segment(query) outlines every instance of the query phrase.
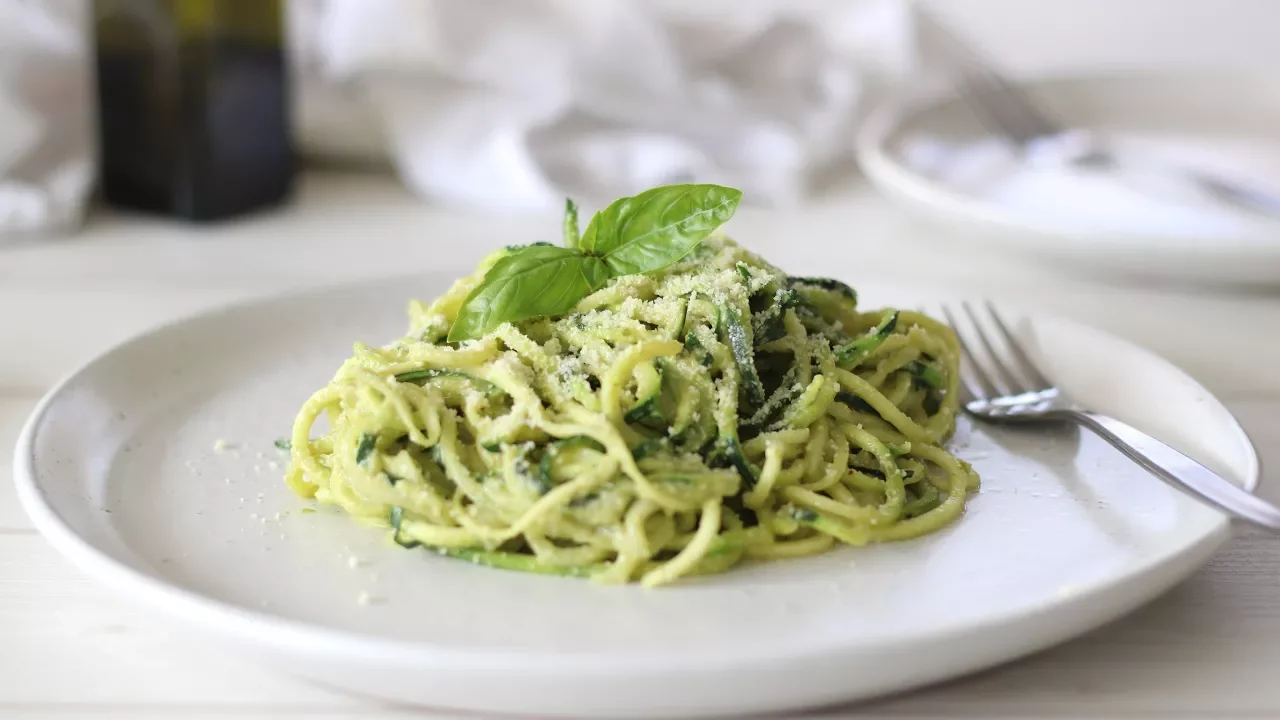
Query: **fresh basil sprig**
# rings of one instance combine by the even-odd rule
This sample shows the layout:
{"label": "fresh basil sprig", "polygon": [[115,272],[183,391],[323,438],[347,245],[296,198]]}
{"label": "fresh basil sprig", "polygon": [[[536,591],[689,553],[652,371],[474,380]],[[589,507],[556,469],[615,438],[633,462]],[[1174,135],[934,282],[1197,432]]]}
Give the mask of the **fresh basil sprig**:
{"label": "fresh basil sprig", "polygon": [[679,261],[735,212],[742,195],[741,190],[708,184],[683,184],[653,188],[633,197],[621,198],[593,216],[585,231],[579,236],[576,204],[567,200],[563,227],[566,247],[541,244],[514,248],[491,267],[480,284],[467,296],[449,332],[448,342],[478,338],[504,323],[569,312],[579,301],[614,277],[655,271]]}

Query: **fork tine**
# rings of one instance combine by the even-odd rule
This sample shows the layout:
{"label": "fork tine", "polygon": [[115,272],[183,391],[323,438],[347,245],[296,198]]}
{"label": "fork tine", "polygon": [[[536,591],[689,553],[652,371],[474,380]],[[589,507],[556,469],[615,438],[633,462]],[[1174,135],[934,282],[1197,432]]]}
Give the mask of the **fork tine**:
{"label": "fork tine", "polygon": [[962,353],[962,358],[959,364],[959,372],[960,386],[969,398],[961,398],[962,402],[967,402],[971,400],[986,400],[999,393],[984,372],[969,348],[969,344],[965,342],[964,334],[949,307],[943,304],[941,310],[947,322],[956,334]]}
{"label": "fork tine", "polygon": [[1030,390],[1018,375],[1012,372],[1003,359],[1001,353],[983,328],[983,322],[968,302],[964,300],[961,304],[968,317],[976,335],[989,361],[988,374],[994,376],[994,383],[1001,391],[1001,395],[1016,395]]}
{"label": "fork tine", "polygon": [[1021,344],[1010,330],[992,303],[988,300],[985,304],[988,313],[1014,358],[1019,374],[1038,390],[1046,389],[1052,386],[1052,382],[1048,380],[1025,351]]}
{"label": "fork tine", "polygon": [[981,71],[974,72],[964,71],[961,75],[962,94],[967,92],[972,107],[980,117],[991,128],[1006,136],[1019,146],[1023,146],[1040,137],[1054,134],[1035,120],[1034,111],[1028,113],[1022,105],[1012,100],[1008,92],[1000,88],[1000,83]]}
{"label": "fork tine", "polygon": [[1050,119],[1033,103],[1024,90],[1016,86],[971,49],[961,43],[961,47],[969,54],[973,61],[968,66],[969,76],[984,88],[993,111],[999,111],[1009,124],[1016,126],[1016,132],[1024,138],[1020,142],[1026,142],[1032,139],[1062,132],[1062,128]]}
{"label": "fork tine", "polygon": [[918,17],[930,31],[948,53],[961,67],[963,80],[992,102],[990,110],[995,111],[1007,124],[1021,129],[1012,130],[1017,134],[1031,137],[1060,132],[1061,128],[1041,111],[1024,92],[1000,73],[985,55],[933,14],[917,9]]}
{"label": "fork tine", "polygon": [[964,89],[968,90],[973,109],[991,125],[1022,145],[1035,138],[1060,133],[1062,128],[1046,116],[1023,91],[1009,81],[981,54],[944,23],[929,13],[917,8],[917,17],[939,43],[934,43],[947,51],[947,55],[960,66],[960,81]]}

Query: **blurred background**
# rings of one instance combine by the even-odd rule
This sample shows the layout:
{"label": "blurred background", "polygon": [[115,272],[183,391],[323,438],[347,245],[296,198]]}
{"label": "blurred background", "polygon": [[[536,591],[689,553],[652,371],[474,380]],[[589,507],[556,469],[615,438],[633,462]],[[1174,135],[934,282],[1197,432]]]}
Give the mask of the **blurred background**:
{"label": "blurred background", "polygon": [[1010,78],[1274,66],[1280,55],[1270,33],[1280,19],[1280,6],[1267,0],[954,0],[913,3],[902,0],[609,1],[573,0],[9,0],[0,7],[0,237],[75,232],[92,200],[189,219],[215,220],[286,203],[297,167],[322,164],[392,172],[422,201],[482,210],[538,210],[559,206],[566,193],[601,202],[660,183],[695,180],[735,185],[757,206],[801,204],[855,174],[855,137],[878,108],[940,88],[960,65],[923,31],[918,14],[925,10]]}

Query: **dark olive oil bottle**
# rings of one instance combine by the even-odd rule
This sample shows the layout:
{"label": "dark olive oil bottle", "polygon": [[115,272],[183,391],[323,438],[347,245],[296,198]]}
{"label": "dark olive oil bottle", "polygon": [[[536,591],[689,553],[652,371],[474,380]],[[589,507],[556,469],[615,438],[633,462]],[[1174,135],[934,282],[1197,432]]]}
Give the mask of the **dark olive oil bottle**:
{"label": "dark olive oil bottle", "polygon": [[295,155],[291,135],[282,1],[278,0],[94,0],[95,14],[102,196],[109,204],[201,221],[226,218],[276,204],[288,196],[295,171]]}

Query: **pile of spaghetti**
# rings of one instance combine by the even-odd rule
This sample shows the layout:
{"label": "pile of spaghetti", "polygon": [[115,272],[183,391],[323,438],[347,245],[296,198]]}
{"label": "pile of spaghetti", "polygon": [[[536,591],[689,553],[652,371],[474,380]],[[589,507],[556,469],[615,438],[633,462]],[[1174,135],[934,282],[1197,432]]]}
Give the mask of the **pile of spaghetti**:
{"label": "pile of spaghetti", "polygon": [[[823,552],[837,543],[856,545],[918,537],[947,525],[959,515],[978,476],[942,447],[956,425],[958,347],[950,329],[919,313],[903,310],[858,312],[855,291],[837,280],[789,276],[723,237],[711,236],[680,262],[655,272],[615,278],[562,315],[505,323],[475,340],[450,343],[445,339],[463,301],[505,251],[498,252],[431,305],[411,304],[411,334],[382,348],[357,343],[353,357],[303,406],[293,426],[287,483],[299,494],[341,508],[359,520],[385,527],[400,546],[418,546],[494,567],[660,585],[685,576],[721,572],[745,560],[789,558]],[[327,414],[329,431],[312,439],[313,424]]]}

